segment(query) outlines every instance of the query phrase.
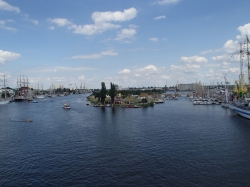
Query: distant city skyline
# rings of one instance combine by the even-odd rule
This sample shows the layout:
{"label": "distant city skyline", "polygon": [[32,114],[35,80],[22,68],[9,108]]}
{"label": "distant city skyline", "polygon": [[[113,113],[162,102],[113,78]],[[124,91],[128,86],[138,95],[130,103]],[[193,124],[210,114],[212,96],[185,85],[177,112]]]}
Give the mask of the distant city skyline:
{"label": "distant city skyline", "polygon": [[[246,45],[245,40],[247,34],[250,38],[250,28],[249,13],[250,1],[246,0],[233,1],[199,0],[122,0],[118,1],[112,0],[101,1],[97,0],[63,0],[55,0],[51,1],[37,0],[33,1],[25,0],[20,1],[12,0],[0,0],[0,31],[1,35],[0,50],[0,75],[6,75],[7,81],[7,86],[15,88],[18,75],[27,75],[32,88],[41,83],[46,90],[53,84],[58,85],[70,85],[79,87],[81,83],[90,89],[100,88],[103,81],[108,89],[111,82],[123,87],[143,87],[157,86],[161,87],[168,86],[173,86],[177,83],[182,84],[200,82],[208,85],[224,82],[224,76],[232,84],[238,79],[240,72],[240,62],[239,58],[240,42],[246,55]],[[243,72],[248,83],[247,77],[246,56],[244,55]]]}

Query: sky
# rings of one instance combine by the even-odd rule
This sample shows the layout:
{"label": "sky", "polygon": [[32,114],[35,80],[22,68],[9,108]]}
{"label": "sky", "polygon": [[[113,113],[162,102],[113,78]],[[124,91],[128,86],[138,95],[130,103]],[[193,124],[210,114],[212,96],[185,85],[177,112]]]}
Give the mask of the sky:
{"label": "sky", "polygon": [[[249,10],[250,0],[107,0],[0,0],[0,75],[5,75],[7,85],[16,89],[18,76],[27,76],[31,86],[35,88],[42,85],[45,89],[53,85],[64,85],[64,87],[80,87],[81,83],[90,89],[100,88],[103,81],[109,90],[111,82],[124,88],[131,87],[160,87],[199,82],[205,85],[224,83],[226,78],[232,85],[238,79],[240,72],[240,43],[242,43],[242,50],[246,53],[246,35],[250,36],[250,14]],[[245,54],[243,60],[243,71],[247,81],[247,62]]]}

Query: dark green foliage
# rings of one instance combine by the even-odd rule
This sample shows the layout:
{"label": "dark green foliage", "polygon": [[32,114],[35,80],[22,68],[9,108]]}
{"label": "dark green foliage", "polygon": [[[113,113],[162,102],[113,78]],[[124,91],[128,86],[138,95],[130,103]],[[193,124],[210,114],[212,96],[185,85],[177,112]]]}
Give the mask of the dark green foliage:
{"label": "dark green foliage", "polygon": [[101,83],[101,88],[100,95],[101,103],[104,104],[107,92],[106,87],[104,82]]}
{"label": "dark green foliage", "polygon": [[110,83],[110,89],[109,94],[111,98],[111,103],[114,104],[114,100],[116,95],[116,91],[114,83],[112,83],[114,84]]}
{"label": "dark green foliage", "polygon": [[141,102],[143,103],[147,103],[147,99],[145,98],[143,98]]}

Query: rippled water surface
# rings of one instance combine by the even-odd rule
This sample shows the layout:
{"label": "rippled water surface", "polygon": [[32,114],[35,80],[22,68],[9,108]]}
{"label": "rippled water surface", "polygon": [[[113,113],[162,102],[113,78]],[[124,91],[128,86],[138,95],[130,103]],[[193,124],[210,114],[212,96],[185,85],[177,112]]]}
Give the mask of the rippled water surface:
{"label": "rippled water surface", "polygon": [[[250,120],[240,117],[229,110],[218,106],[194,106],[187,98],[183,97],[176,101],[167,101],[163,104],[158,104],[153,107],[140,109],[130,108],[100,108],[86,106],[86,95],[77,96],[73,95],[68,97],[48,98],[45,103],[42,99],[39,103],[12,103],[0,107],[0,186],[250,186]],[[62,108],[64,102],[69,102],[72,108],[68,111]],[[33,118],[33,123],[19,122],[28,118]]]}

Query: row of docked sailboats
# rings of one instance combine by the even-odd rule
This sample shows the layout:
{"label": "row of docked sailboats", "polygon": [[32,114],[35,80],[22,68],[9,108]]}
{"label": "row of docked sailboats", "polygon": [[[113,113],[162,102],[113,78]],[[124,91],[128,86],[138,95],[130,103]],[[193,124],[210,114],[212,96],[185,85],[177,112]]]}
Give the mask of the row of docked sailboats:
{"label": "row of docked sailboats", "polygon": [[[250,119],[250,100],[249,96],[250,92],[250,72],[249,55],[248,44],[250,43],[247,35],[246,37],[246,42],[245,40],[246,47],[246,51],[242,50],[242,45],[240,45],[240,73],[239,80],[237,81],[235,81],[234,93],[235,97],[233,101],[229,104],[229,108],[235,112],[239,115],[248,119]],[[245,83],[244,76],[244,75],[242,71],[243,67],[243,57],[245,54],[247,58],[248,76],[248,90],[246,85]]]}

